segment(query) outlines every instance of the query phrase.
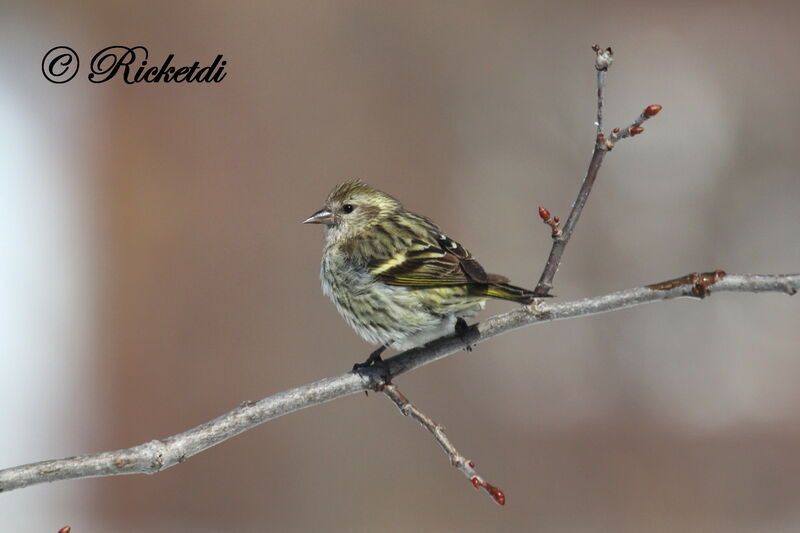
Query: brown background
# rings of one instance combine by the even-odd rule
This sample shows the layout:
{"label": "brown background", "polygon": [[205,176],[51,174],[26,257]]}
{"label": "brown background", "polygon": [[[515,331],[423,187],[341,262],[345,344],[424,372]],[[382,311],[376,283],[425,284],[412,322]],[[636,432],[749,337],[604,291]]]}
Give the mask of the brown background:
{"label": "brown background", "polygon": [[[4,152],[23,166],[0,169],[6,203],[33,183],[47,200],[3,218],[9,262],[35,248],[24,287],[12,271],[0,279],[7,295],[3,329],[0,466],[128,446],[179,432],[251,400],[345,370],[372,349],[353,334],[318,288],[321,229],[300,225],[337,182],[356,176],[395,195],[413,210],[429,215],[472,250],[484,265],[523,285],[535,285],[550,243],[535,211],[540,204],[565,217],[588,161],[593,141],[594,77],[590,44],[613,45],[617,57],[608,82],[607,121],[621,127],[652,102],[665,106],[643,136],[623,143],[608,158],[556,280],[556,295],[566,299],[595,295],[715,267],[738,273],[800,271],[798,150],[800,10],[795,2],[668,2],[402,2],[133,3],[97,2],[4,5],[0,10],[0,101],[19,121],[6,126]],[[701,303],[685,300],[530,328],[507,335],[396,380],[404,392],[447,428],[454,441],[509,498],[501,509],[453,470],[431,438],[379,396],[355,396],[271,422],[158,475],[72,481],[0,495],[0,526],[9,531],[53,531],[69,522],[75,531],[794,531],[800,527],[799,300],[777,295],[719,294]],[[155,64],[173,52],[176,64],[209,63],[218,52],[227,58],[227,78],[217,85],[88,83],[89,57],[111,44],[146,45]],[[51,85],[39,72],[43,52],[58,44],[70,44],[82,57],[81,73],[67,85]],[[49,173],[25,172],[32,164],[48,164]],[[487,313],[514,308],[494,302]]]}

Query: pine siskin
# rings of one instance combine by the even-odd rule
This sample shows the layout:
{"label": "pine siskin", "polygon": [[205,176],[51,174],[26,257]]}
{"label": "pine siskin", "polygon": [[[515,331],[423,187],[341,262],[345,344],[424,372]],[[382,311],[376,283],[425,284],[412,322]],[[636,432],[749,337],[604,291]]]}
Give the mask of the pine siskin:
{"label": "pine siskin", "polygon": [[321,268],[322,291],[330,297],[339,312],[356,332],[368,342],[381,345],[364,364],[381,361],[380,354],[388,345],[404,351],[454,331],[457,321],[464,326],[463,317],[473,316],[484,307],[487,298],[498,298],[525,304],[532,303],[535,293],[509,284],[506,277],[487,273],[465,248],[447,236],[429,219],[406,210],[396,199],[357,180],[339,184],[329,195],[323,207],[303,223],[325,224],[325,240]]}

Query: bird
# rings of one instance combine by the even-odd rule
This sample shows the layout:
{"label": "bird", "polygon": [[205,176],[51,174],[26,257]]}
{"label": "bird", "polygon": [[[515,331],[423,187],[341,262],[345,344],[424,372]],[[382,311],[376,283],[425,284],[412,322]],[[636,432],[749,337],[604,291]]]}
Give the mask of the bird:
{"label": "bird", "polygon": [[448,236],[429,218],[409,211],[394,197],[354,178],[338,185],[329,194],[322,208],[302,222],[324,225],[324,243],[320,271],[322,291],[331,299],[339,313],[358,335],[368,342],[379,346],[364,363],[356,364],[353,369],[382,363],[381,354],[388,346],[402,351],[422,345],[447,334],[465,332],[465,320],[479,312],[489,298],[507,300],[527,305],[540,296],[529,290],[512,285],[506,277],[488,273],[466,248]]}

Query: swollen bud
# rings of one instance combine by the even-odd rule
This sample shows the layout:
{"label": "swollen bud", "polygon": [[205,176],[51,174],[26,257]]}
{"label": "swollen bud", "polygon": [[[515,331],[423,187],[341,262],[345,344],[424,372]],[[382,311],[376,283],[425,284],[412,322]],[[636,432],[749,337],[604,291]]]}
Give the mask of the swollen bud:
{"label": "swollen bud", "polygon": [[645,116],[650,117],[654,116],[659,113],[662,109],[662,105],[653,104],[655,105],[649,105],[646,109],[645,107],[644,114]]}
{"label": "swollen bud", "polygon": [[551,215],[549,211],[545,208],[541,206],[538,208],[538,212],[541,219],[546,222],[550,219]]}
{"label": "swollen bud", "polygon": [[487,489],[490,494],[499,505],[504,506],[506,501],[504,493],[499,489],[491,485],[488,485]]}
{"label": "swollen bud", "polygon": [[498,505],[505,506],[506,498],[503,492],[498,488],[492,485],[484,480],[479,479],[477,476],[472,476],[470,480],[472,484],[476,489],[483,488],[494,500]]}

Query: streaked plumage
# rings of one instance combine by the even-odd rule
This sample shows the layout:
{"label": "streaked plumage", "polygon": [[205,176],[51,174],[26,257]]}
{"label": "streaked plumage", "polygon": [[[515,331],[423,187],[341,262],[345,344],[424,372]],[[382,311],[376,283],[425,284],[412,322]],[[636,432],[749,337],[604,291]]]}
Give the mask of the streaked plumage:
{"label": "streaked plumage", "polygon": [[426,217],[407,211],[396,199],[357,180],[352,180],[339,185],[330,193],[323,208],[304,222],[325,224],[325,240],[321,269],[322,291],[331,298],[339,312],[360,336],[373,344],[390,345],[401,350],[417,346],[453,331],[457,319],[474,315],[484,307],[487,298],[499,298],[527,304],[533,300],[533,292],[509,284],[503,276],[487,273],[465,248],[445,235],[439,227]]}

